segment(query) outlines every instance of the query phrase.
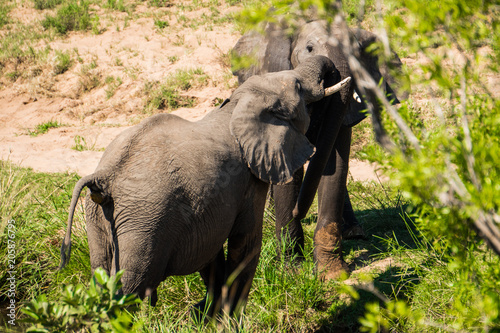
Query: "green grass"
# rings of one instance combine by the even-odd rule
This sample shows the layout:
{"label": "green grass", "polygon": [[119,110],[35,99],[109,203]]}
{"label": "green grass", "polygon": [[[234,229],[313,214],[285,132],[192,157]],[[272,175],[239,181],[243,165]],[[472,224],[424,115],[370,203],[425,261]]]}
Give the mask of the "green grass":
{"label": "green grass", "polygon": [[[59,290],[59,286],[64,283],[88,282],[90,274],[87,241],[85,235],[85,228],[81,211],[77,212],[76,229],[74,226],[73,248],[72,259],[70,264],[72,268],[61,272],[57,270],[62,236],[66,224],[67,210],[71,197],[73,186],[78,178],[73,174],[47,174],[34,172],[30,169],[20,168],[4,161],[0,161],[0,194],[2,198],[0,205],[1,222],[0,231],[0,252],[2,256],[0,263],[0,267],[9,267],[6,254],[7,246],[5,228],[9,220],[14,220],[15,227],[16,275],[16,298],[18,302],[32,298],[42,293],[46,293],[50,296]],[[7,296],[8,274],[3,268],[0,272],[0,303],[4,302]]]}
{"label": "green grass", "polygon": [[59,5],[63,3],[63,0],[33,0],[34,6],[34,8],[40,10],[49,9],[53,9],[57,7]]}
{"label": "green grass", "polygon": [[57,128],[65,125],[55,120],[51,120],[37,125],[34,129],[35,130],[28,130],[28,134],[31,136],[38,136],[38,135],[47,133],[51,128]]}
{"label": "green grass", "polygon": [[54,16],[47,15],[41,23],[44,29],[53,28],[60,34],[65,34],[70,31],[87,30],[91,27],[91,18],[89,6],[89,2],[85,0],[72,0],[58,9],[56,15]]}
{"label": "green grass", "polygon": [[27,25],[23,26],[19,26],[6,32],[0,40],[0,62],[5,63],[13,62],[24,63],[22,62],[33,63],[45,60],[50,49],[50,47],[40,48],[35,48],[34,45],[41,40],[45,38],[50,38],[50,34],[46,32],[40,32],[36,26],[32,25]]}
{"label": "green grass", "polygon": [[105,90],[107,99],[111,98],[115,93],[118,88],[120,87],[123,82],[121,78],[119,77],[109,76],[105,78],[105,83],[107,86]]}
{"label": "green grass", "polygon": [[83,136],[77,135],[76,135],[74,139],[75,145],[71,148],[77,151],[101,151],[105,149],[100,149],[95,147],[96,143],[97,142],[92,143],[88,142],[87,141]]}
{"label": "green grass", "polygon": [[55,53],[54,74],[56,75],[61,74],[69,70],[70,68],[73,64],[73,59],[71,58],[71,54],[67,51],[62,51],[56,50]]}
{"label": "green grass", "polygon": [[197,68],[198,69],[177,70],[174,74],[170,76],[163,82],[154,81],[146,82],[144,88],[144,93],[146,97],[145,106],[145,113],[152,113],[162,109],[171,111],[181,107],[193,107],[197,101],[195,97],[187,96],[180,94],[184,91],[187,91],[194,87],[199,88],[207,85],[210,79],[201,69]]}
{"label": "green grass", "polygon": [[101,85],[101,74],[97,67],[98,67],[96,55],[89,63],[83,64],[80,69],[79,76],[79,86],[81,92],[87,92]]}
{"label": "green grass", "polygon": [[107,2],[102,6],[111,9],[117,10],[122,12],[126,12],[127,10],[127,8],[124,3],[124,0],[107,0]]}
{"label": "green grass", "polygon": [[0,3],[0,28],[1,28],[6,25],[10,21],[9,16],[10,11],[12,7],[12,6],[5,1],[5,2]]}

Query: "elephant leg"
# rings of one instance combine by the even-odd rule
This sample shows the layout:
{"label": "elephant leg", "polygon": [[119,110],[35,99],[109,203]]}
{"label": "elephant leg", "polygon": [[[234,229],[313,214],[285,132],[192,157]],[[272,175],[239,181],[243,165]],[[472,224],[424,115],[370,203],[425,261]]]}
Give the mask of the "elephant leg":
{"label": "elephant leg", "polygon": [[279,256],[284,249],[285,258],[289,259],[294,258],[303,259],[304,239],[304,235],[300,219],[294,218],[293,211],[295,207],[301,187],[304,170],[301,168],[294,173],[293,181],[284,185],[277,185],[273,186],[273,195],[276,219],[275,230],[278,243],[277,250]]}
{"label": "elephant leg", "polygon": [[341,126],[338,136],[319,185],[318,192],[318,221],[314,236],[314,257],[317,269],[322,279],[335,279],[344,271],[348,272],[349,270],[343,259],[341,243],[342,239],[341,227],[346,187],[351,136],[351,127]]}
{"label": "elephant leg", "polygon": [[223,310],[231,315],[240,313],[245,305],[256,270],[260,254],[262,242],[262,221],[267,189],[267,185],[259,189],[257,194],[253,196],[253,204],[238,216],[235,222],[235,227],[228,238],[228,251],[226,263],[226,274],[225,285],[222,293],[223,305]]}
{"label": "elephant leg", "polygon": [[[154,235],[148,230],[142,230],[134,229],[122,223],[122,228],[118,227],[114,239],[114,249],[111,273],[114,276],[119,270],[124,270],[121,280],[122,284],[121,294],[136,293],[141,299],[148,298],[151,305],[155,307],[157,299],[157,288],[160,283],[165,277],[165,262],[169,259],[164,252],[159,252],[162,247],[161,231]],[[148,225],[149,220],[142,218],[144,225]],[[126,228],[130,230],[123,231]]]}
{"label": "elephant leg", "polygon": [[108,207],[104,208],[91,200],[89,195],[87,195],[85,200],[86,221],[86,225],[89,249],[92,275],[97,267],[103,268],[109,275],[111,271],[111,265],[113,257],[111,228],[112,222],[105,217],[112,218],[103,211]]}
{"label": "elephant leg", "polygon": [[347,188],[345,191],[345,195],[343,212],[342,231],[342,235],[343,239],[362,239],[366,238],[365,232],[357,219],[354,213],[348,191],[347,192]]}
{"label": "elephant leg", "polygon": [[223,285],[225,278],[225,258],[224,251],[222,248],[214,259],[211,262],[199,272],[203,280],[206,287],[206,295],[204,299],[194,306],[197,311],[196,315],[206,314],[209,317],[213,317],[221,308],[221,298]]}

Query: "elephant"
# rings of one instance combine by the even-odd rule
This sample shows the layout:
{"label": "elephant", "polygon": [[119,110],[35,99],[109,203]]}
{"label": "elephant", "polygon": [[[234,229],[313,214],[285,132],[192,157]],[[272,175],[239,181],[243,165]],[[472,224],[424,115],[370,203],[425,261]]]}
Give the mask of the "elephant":
{"label": "elephant", "polygon": [[[89,190],[85,198],[85,213],[92,273],[99,266],[112,275],[124,269],[122,293],[135,293],[142,299],[148,297],[153,306],[157,300],[157,286],[169,276],[199,272],[207,289],[205,298],[195,306],[211,316],[223,309],[233,314],[245,304],[256,269],[261,249],[263,213],[269,184],[285,184],[314,152],[314,146],[304,137],[310,120],[305,106],[331,94],[338,95],[345,82],[340,82],[339,72],[328,58],[319,56],[310,59],[294,69],[252,77],[234,91],[228,100],[198,121],[192,122],[170,114],[155,115],[124,131],[107,147],[94,173],[80,179],[75,185],[69,210],[67,231],[61,249],[61,270],[69,260],[71,248],[71,231],[74,212],[81,192],[86,186]],[[223,287],[232,280],[228,292],[223,300]],[[223,250],[227,239],[227,258]]]}
{"label": "elephant", "polygon": [[[346,187],[351,140],[352,128],[366,117],[365,111],[367,108],[365,98],[357,93],[358,89],[354,80],[340,92],[341,99],[327,98],[310,105],[311,121],[306,136],[316,147],[316,153],[309,162],[306,173],[302,167],[296,172],[291,183],[284,185],[273,186],[271,191],[274,199],[276,220],[276,237],[280,243],[284,236],[291,242],[284,255],[288,258],[295,258],[299,261],[303,259],[304,237],[301,221],[306,215],[314,199],[318,192],[318,219],[314,234],[314,258],[320,279],[335,279],[344,272],[349,273],[349,269],[342,256],[342,237],[364,237],[364,233],[354,214]],[[232,70],[238,77],[239,84],[243,83],[253,75],[291,69],[295,68],[312,56],[323,55],[331,59],[343,78],[353,76],[346,57],[339,42],[342,36],[341,29],[334,24],[330,25],[324,21],[314,20],[304,24],[291,36],[284,27],[273,23],[268,23],[263,34],[253,30],[243,35],[233,48],[233,56],[242,58],[246,56],[254,57],[252,66]],[[378,40],[376,34],[360,29],[352,29],[349,37],[358,43],[361,62],[377,83],[383,78],[382,86],[393,104],[399,103],[392,86],[395,81],[385,66],[379,67],[377,57],[369,52],[368,47]],[[391,65],[400,70],[402,65],[400,60],[395,53]]]}

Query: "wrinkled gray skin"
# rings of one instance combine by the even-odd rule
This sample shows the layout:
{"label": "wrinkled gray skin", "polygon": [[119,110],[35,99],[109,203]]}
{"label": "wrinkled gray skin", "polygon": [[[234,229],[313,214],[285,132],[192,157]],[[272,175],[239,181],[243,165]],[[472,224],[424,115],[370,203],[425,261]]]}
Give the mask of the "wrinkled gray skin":
{"label": "wrinkled gray skin", "polygon": [[[95,172],[81,179],[75,186],[69,214],[68,229],[61,251],[61,269],[69,259],[71,227],[74,210],[81,191],[85,187],[91,189],[85,200],[88,239],[92,271],[101,266],[111,275],[124,268],[122,293],[136,293],[142,298],[149,296],[154,305],[158,285],[168,276],[189,274],[199,271],[207,287],[207,298],[198,305],[203,309],[207,300],[211,301],[210,315],[227,304],[221,301],[222,287],[231,273],[237,274],[225,300],[232,312],[238,304],[246,300],[258,261],[261,245],[263,212],[269,183],[277,184],[286,183],[314,152],[314,148],[304,135],[310,123],[306,105],[324,97],[323,81],[326,74],[329,81],[338,80],[339,75],[330,60],[324,57],[315,57],[293,70],[252,77],[240,86],[222,106],[210,112],[201,121],[191,122],[169,114],[156,115],[123,132],[107,148]],[[224,257],[223,246],[226,239],[228,255]]]}
{"label": "wrinkled gray skin", "polygon": [[[322,100],[311,105],[311,123],[306,136],[316,147],[316,153],[311,160],[305,174],[302,168],[297,171],[291,184],[273,187],[276,215],[276,236],[280,240],[283,234],[296,245],[287,251],[287,256],[301,255],[304,244],[304,236],[300,222],[306,215],[317,191],[319,204],[317,225],[314,236],[314,256],[321,278],[330,279],[338,277],[342,271],[349,271],[343,259],[341,244],[343,218],[346,222],[344,235],[354,230],[354,236],[364,235],[354,215],[346,189],[351,138],[351,128],[365,118],[365,114],[359,111],[366,109],[365,101],[355,101],[352,95],[357,83],[353,80],[341,93]],[[332,26],[329,33],[325,21],[313,21],[303,25],[295,35],[289,37],[276,26],[268,25],[264,35],[254,32],[247,33],[238,41],[234,48],[236,54],[242,56],[248,55],[256,57],[257,64],[249,68],[236,71],[240,84],[253,75],[295,68],[312,56],[323,55],[331,59],[340,73],[342,79],[349,76],[353,76],[340,46],[333,45],[330,35],[342,40],[338,27]],[[361,52],[361,60],[377,83],[383,77],[385,82],[383,86],[396,104],[399,102],[390,86],[394,81],[390,76],[386,68],[379,69],[377,58],[366,52],[366,48],[376,41],[376,36],[368,31],[357,29],[351,31],[353,39],[358,41]],[[393,65],[397,68],[401,68],[401,63],[396,54]]]}

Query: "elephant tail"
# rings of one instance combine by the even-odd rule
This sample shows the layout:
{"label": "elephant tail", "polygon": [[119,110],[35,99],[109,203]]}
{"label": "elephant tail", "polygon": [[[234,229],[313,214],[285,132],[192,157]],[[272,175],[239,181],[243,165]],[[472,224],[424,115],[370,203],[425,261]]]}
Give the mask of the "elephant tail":
{"label": "elephant tail", "polygon": [[[101,178],[95,173],[86,176],[82,178],[77,182],[73,191],[72,198],[70,206],[66,232],[61,248],[61,260],[59,270],[63,269],[69,261],[70,257],[71,247],[71,232],[74,214],[77,203],[80,196],[81,191],[86,187],[91,187],[95,188],[98,178]],[[98,192],[92,192],[91,196],[97,194],[102,200],[102,195]],[[94,197],[92,198],[95,202]]]}

